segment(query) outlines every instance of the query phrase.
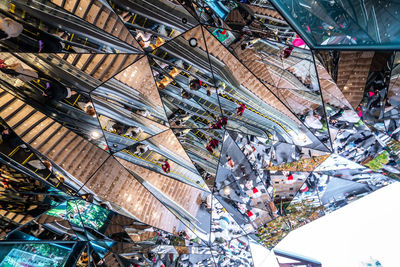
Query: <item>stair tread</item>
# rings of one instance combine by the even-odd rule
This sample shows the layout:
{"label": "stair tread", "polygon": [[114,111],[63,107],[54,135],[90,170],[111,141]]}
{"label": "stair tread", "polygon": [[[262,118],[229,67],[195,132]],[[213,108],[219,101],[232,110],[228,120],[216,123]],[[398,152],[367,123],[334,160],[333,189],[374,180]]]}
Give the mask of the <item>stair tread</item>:
{"label": "stair tread", "polygon": [[[45,120],[35,127],[24,136],[22,138],[25,142],[29,143],[29,139],[30,140],[37,134],[51,123],[54,121],[50,118],[46,118]],[[25,131],[21,129],[16,129],[16,134],[20,135]]]}
{"label": "stair tread", "polygon": [[[3,119],[10,115],[11,114],[16,110],[25,104],[21,101],[17,99],[15,101],[8,105],[5,109],[1,111],[1,116]],[[16,97],[12,96],[11,99]]]}
{"label": "stair tread", "polygon": [[23,132],[25,131],[33,125],[38,121],[39,121],[45,117],[45,115],[44,114],[40,112],[36,112],[36,113],[32,115],[29,119],[26,120],[21,124],[14,128],[14,131],[18,132],[22,131]]}
{"label": "stair tread", "polygon": [[30,141],[31,145],[37,149],[39,148],[39,151],[42,152],[41,146],[45,143],[50,141],[53,137],[53,136],[57,134],[58,130],[61,125],[57,123],[54,123],[42,133],[34,140],[32,140]]}

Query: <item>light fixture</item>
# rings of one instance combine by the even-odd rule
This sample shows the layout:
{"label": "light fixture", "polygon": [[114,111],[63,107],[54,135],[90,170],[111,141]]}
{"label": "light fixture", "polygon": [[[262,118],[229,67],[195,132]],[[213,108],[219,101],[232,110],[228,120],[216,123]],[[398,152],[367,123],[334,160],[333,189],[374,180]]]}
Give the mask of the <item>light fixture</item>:
{"label": "light fixture", "polygon": [[91,138],[96,139],[100,137],[102,135],[97,131],[92,131],[90,134]]}
{"label": "light fixture", "polygon": [[189,39],[189,45],[192,47],[196,47],[197,45],[197,39],[196,38],[193,38]]}
{"label": "light fixture", "polygon": [[228,187],[225,187],[224,190],[223,189],[225,195],[227,196],[231,193],[231,189],[228,185]]}

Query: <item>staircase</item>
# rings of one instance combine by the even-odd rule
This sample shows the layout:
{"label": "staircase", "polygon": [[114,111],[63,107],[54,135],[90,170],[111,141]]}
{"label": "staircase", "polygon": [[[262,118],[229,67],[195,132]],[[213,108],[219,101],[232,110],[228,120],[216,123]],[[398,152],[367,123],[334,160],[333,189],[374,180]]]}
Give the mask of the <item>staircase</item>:
{"label": "staircase", "polygon": [[97,195],[122,207],[142,221],[167,231],[172,232],[174,226],[180,225],[177,218],[171,213],[148,191],[116,160],[103,150],[84,139],[20,100],[0,89],[0,115],[22,140],[60,166]]}
{"label": "staircase", "polygon": [[134,47],[139,48],[139,46],[136,41],[124,24],[119,18],[111,9],[104,5],[100,1],[94,0],[51,0],[51,2],[69,12],[82,19],[111,34],[121,40]]}
{"label": "staircase", "polygon": [[345,51],[341,51],[338,66],[338,72],[337,85],[344,95],[348,100],[354,109],[358,106],[362,99],[367,79],[374,53],[370,51],[361,52]]}
{"label": "staircase", "polygon": [[103,82],[109,79],[125,68],[129,65],[133,63],[137,56],[133,54],[69,54],[57,54],[58,57],[64,60],[73,66],[91,76]]}
{"label": "staircase", "polygon": [[84,183],[105,160],[108,155],[107,153],[61,125],[10,94],[0,89],[0,108],[1,116],[23,141],[27,143],[60,166],[72,175]]}

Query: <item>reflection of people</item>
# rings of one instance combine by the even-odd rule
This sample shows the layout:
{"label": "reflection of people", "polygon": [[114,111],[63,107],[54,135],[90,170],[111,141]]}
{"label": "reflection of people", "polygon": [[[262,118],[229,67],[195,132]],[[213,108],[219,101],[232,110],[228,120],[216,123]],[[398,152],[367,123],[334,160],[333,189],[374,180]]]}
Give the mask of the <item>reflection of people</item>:
{"label": "reflection of people", "polygon": [[164,172],[169,173],[170,171],[170,165],[168,161],[168,159],[166,159],[166,160],[162,162],[162,168]]}
{"label": "reflection of people", "polygon": [[131,127],[130,136],[134,138],[138,137],[143,131],[141,127],[139,127],[133,126],[135,127]]}
{"label": "reflection of people", "polygon": [[245,110],[245,106],[246,108],[245,104],[239,103],[239,107],[236,108],[236,115],[238,116],[242,116]]}
{"label": "reflection of people", "polygon": [[84,111],[90,116],[95,117],[96,113],[92,102],[88,102],[88,104],[87,102],[83,108]]}
{"label": "reflection of people", "polygon": [[38,78],[38,73],[34,71],[31,69],[24,68],[21,64],[22,63],[14,63],[9,65],[5,64],[3,60],[0,60],[0,71],[8,75],[8,76],[12,78],[16,78],[24,82],[29,82],[33,80]]}
{"label": "reflection of people", "polygon": [[235,166],[235,164],[231,157],[227,154],[226,153],[226,158],[227,162],[226,164],[228,168],[232,170]]}
{"label": "reflection of people", "polygon": [[209,127],[209,128],[214,129],[221,129],[223,125],[224,126],[226,125],[228,120],[227,117],[222,117],[222,118],[218,120],[215,124],[211,124]]}
{"label": "reflection of people", "polygon": [[118,135],[122,135],[126,134],[127,128],[125,125],[121,124],[118,122],[117,122],[112,125],[112,130],[114,130]]}
{"label": "reflection of people", "polygon": [[46,82],[46,87],[42,94],[48,100],[60,101],[64,99],[69,98],[73,95],[77,93],[69,88],[70,87],[66,87],[59,83],[55,82]]}
{"label": "reflection of people", "polygon": [[294,48],[292,45],[289,45],[289,46],[283,49],[280,56],[281,60],[283,58],[288,58],[291,54]]}
{"label": "reflection of people", "polygon": [[145,153],[149,150],[149,146],[146,144],[140,144],[136,147],[136,151],[133,153],[138,156],[139,156]]}
{"label": "reflection of people", "polygon": [[13,38],[17,37],[22,33],[23,29],[23,25],[7,17],[4,18],[0,18],[0,39],[4,40],[5,39]]}

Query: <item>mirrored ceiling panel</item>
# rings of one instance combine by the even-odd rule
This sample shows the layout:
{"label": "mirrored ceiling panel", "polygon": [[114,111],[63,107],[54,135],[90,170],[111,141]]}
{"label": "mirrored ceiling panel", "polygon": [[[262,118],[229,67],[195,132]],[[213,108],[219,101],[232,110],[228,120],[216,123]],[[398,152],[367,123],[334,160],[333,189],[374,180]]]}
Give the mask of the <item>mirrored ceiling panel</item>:
{"label": "mirrored ceiling panel", "polygon": [[210,190],[213,190],[215,180],[217,172],[218,164],[221,154],[224,133],[223,130],[209,129],[174,129],[174,133],[199,173],[207,185]]}
{"label": "mirrored ceiling panel", "polygon": [[1,42],[1,47],[2,51],[21,52],[52,53],[68,52],[73,53],[139,53],[141,52],[139,47],[132,37],[127,35],[127,29],[122,28],[122,22],[118,20],[117,15],[99,1],[94,1],[91,6],[81,1],[68,2],[63,6],[62,1],[40,1],[15,0],[4,2],[0,6],[0,10],[2,13],[2,21],[6,21],[12,30],[6,30],[5,36]]}
{"label": "mirrored ceiling panel", "polygon": [[230,1],[136,0],[10,0],[0,4],[0,190],[0,265],[37,266],[256,266],[259,251],[252,255],[250,245],[258,244],[271,249],[292,231],[400,179],[400,150],[397,94],[399,54],[390,50],[398,40],[393,35],[396,24],[391,21],[399,6],[393,3],[364,3],[361,15],[359,5],[345,0],[327,2],[272,0]]}
{"label": "mirrored ceiling panel", "polygon": [[[109,0],[109,2],[113,8],[130,32],[136,39],[144,51],[150,51],[157,48],[166,42],[178,36],[182,33],[189,30],[199,23],[185,8],[176,1],[159,0],[155,1],[137,1],[127,0],[119,1]],[[166,13],[170,15],[165,16]]]}

